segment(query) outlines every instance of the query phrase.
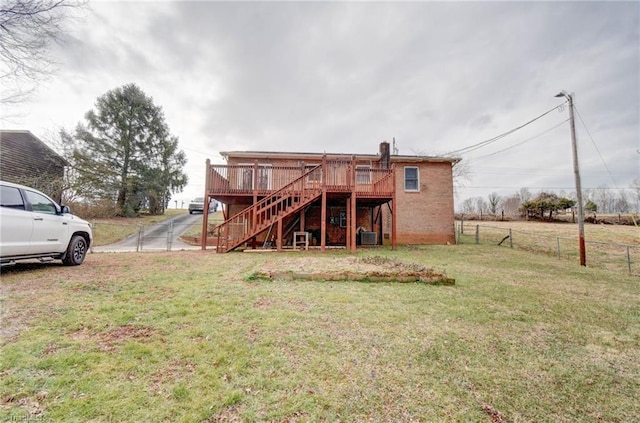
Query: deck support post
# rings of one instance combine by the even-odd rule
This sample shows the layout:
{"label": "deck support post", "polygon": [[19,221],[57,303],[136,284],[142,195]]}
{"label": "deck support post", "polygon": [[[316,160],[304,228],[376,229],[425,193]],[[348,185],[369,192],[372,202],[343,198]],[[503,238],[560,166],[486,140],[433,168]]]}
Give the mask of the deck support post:
{"label": "deck support post", "polygon": [[203,214],[203,218],[201,238],[201,249],[206,251],[207,240],[208,218],[209,189],[210,189],[209,183],[210,167],[210,159],[206,159],[205,182],[205,194],[204,196],[205,202]]}
{"label": "deck support post", "polygon": [[351,205],[350,198],[347,198],[345,201],[346,216],[345,239],[345,248],[350,251],[351,249],[350,234],[351,236],[351,211],[350,209]]}
{"label": "deck support post", "polygon": [[396,180],[396,172],[395,165],[392,165],[393,179],[393,186],[394,188],[392,194],[392,206],[391,210],[392,228],[391,241],[392,239],[392,249],[394,252],[397,248],[396,240],[397,234],[397,220],[396,193],[397,189]]}
{"label": "deck support post", "polygon": [[356,238],[356,229],[357,217],[356,198],[355,189],[351,197],[351,217],[350,226],[349,231],[350,229],[351,253],[357,253]]}
{"label": "deck support post", "polygon": [[[254,159],[253,180],[253,200],[252,205],[255,205],[258,201],[258,161]],[[254,208],[248,230],[253,233],[253,229],[257,227],[257,210]],[[255,238],[254,240],[254,249],[255,247]]]}
{"label": "deck support post", "polygon": [[321,233],[320,236],[321,252],[325,252],[326,248],[326,239],[327,217],[327,191],[326,186],[327,170],[327,166],[326,153],[322,160],[322,180],[321,209],[321,222],[320,229]]}
{"label": "deck support post", "polygon": [[278,219],[277,224],[277,239],[276,241],[277,251],[282,251],[283,241],[282,236],[283,238],[283,219]]}
{"label": "deck support post", "polygon": [[349,233],[349,237],[348,238],[350,242],[349,248],[352,253],[357,253],[356,240],[356,232],[357,210],[356,204],[357,200],[356,188],[357,178],[356,172],[357,166],[357,162],[355,156],[353,156],[351,166],[351,189],[350,206],[349,208],[351,212],[350,215],[350,219],[348,219],[349,225],[348,229]]}

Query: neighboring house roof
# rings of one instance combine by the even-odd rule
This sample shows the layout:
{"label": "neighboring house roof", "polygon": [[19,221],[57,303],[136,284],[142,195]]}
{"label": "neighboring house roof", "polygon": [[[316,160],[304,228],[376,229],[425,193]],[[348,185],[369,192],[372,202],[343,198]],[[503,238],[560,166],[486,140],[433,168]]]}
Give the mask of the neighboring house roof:
{"label": "neighboring house roof", "polygon": [[38,176],[44,173],[59,173],[61,177],[64,167],[70,165],[67,161],[29,131],[27,130],[0,130],[0,176],[5,180],[10,180],[27,176]]}
{"label": "neighboring house roof", "polygon": [[[280,159],[309,160],[321,160],[326,155],[328,159],[349,159],[377,161],[381,159],[380,154],[354,154],[332,153],[315,153],[293,152],[276,152],[254,151],[226,151],[219,154],[226,159],[231,157],[236,158],[259,159]],[[391,162],[449,162],[455,164],[462,159],[454,157],[422,156],[414,155],[390,155]]]}

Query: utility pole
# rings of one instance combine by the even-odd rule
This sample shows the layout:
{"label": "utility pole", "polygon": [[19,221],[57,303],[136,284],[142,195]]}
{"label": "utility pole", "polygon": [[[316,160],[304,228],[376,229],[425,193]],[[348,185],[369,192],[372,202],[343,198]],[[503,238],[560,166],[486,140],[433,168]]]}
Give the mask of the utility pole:
{"label": "utility pole", "polygon": [[574,108],[573,97],[575,94],[569,94],[565,91],[562,91],[554,97],[563,97],[567,98],[569,104],[570,124],[572,145],[573,161],[574,174],[576,190],[578,218],[579,240],[580,262],[580,266],[586,266],[586,254],[584,234],[584,221],[583,206],[581,184],[578,161],[576,136],[575,129]]}

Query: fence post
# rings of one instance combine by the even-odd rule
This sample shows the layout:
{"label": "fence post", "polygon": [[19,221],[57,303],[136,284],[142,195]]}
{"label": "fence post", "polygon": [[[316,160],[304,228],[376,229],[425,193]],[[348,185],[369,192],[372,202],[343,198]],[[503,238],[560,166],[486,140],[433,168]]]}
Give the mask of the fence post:
{"label": "fence post", "polygon": [[458,224],[454,222],[454,239],[456,246],[459,242],[459,226]]}
{"label": "fence post", "polygon": [[509,238],[510,248],[513,248],[513,241],[512,230],[513,229],[509,228]]}
{"label": "fence post", "polygon": [[628,272],[631,276],[632,271],[631,266],[630,246],[627,245],[626,247],[627,259],[628,268]]}
{"label": "fence post", "polygon": [[559,237],[558,237],[556,238],[557,242],[557,254],[559,260],[561,257],[560,239]]}
{"label": "fence post", "polygon": [[172,246],[172,242],[174,226],[174,222],[172,221],[171,220],[169,227],[169,229],[167,235],[167,251],[171,251]]}
{"label": "fence post", "polygon": [[464,214],[461,215],[461,220],[460,233],[463,234],[464,234]]}
{"label": "fence post", "polygon": [[479,225],[476,225],[475,240],[476,244],[479,244]]}
{"label": "fence post", "polygon": [[143,225],[140,224],[138,227],[137,241],[136,244],[136,252],[138,252],[142,249],[142,245],[143,231],[144,230]]}

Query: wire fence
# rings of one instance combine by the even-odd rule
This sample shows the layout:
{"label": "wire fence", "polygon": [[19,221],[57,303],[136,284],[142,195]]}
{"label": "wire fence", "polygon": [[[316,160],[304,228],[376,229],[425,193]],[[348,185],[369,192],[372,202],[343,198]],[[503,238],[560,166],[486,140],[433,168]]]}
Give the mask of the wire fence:
{"label": "wire fence", "polygon": [[[194,224],[177,224],[170,221],[163,225],[155,225],[148,227],[138,224],[121,224],[99,222],[92,222],[94,234],[94,251],[166,251],[192,249],[200,249],[199,245],[185,243],[180,237],[194,227]],[[547,255],[559,259],[579,262],[579,248],[577,238],[554,236],[502,227],[487,225],[473,225],[456,222],[456,240],[458,244],[474,244],[497,245],[502,247],[519,249]],[[640,244],[635,245],[586,240],[586,265],[640,276]]]}
{"label": "wire fence", "polygon": [[117,223],[93,221],[92,226],[94,237],[92,251],[166,251],[192,249],[197,249],[199,246],[186,243],[180,237],[194,227],[194,223],[188,224],[180,224],[170,221],[163,224],[158,224],[147,226],[140,224],[123,224]]}
{"label": "wire fence", "polygon": [[[574,238],[547,235],[508,228],[488,225],[463,225],[457,221],[456,226],[456,239],[459,244],[472,244],[497,245],[503,247],[524,250],[555,257],[562,260],[571,260],[578,263],[580,255],[578,239]],[[640,245],[624,244],[585,240],[587,266],[597,267],[616,272],[624,272],[630,275],[640,275]]]}

